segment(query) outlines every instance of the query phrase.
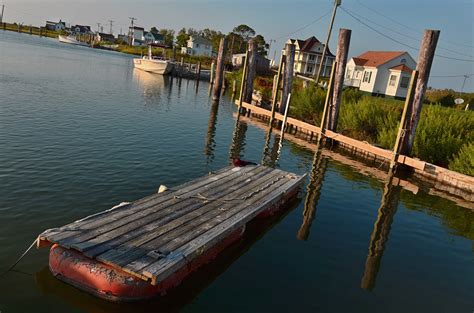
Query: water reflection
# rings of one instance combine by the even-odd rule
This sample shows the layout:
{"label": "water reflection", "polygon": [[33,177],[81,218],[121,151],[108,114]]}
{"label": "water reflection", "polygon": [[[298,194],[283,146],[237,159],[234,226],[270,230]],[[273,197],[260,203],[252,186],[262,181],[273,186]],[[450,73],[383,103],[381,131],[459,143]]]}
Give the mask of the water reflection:
{"label": "water reflection", "polygon": [[172,88],[172,81],[170,84],[170,77],[168,76],[152,74],[138,69],[133,69],[133,78],[138,84],[143,93],[143,97],[147,103],[156,103],[156,101],[162,98],[165,93],[167,93],[166,87]]}
{"label": "water reflection", "polygon": [[318,145],[315,153],[312,165],[310,176],[310,181],[307,187],[306,198],[305,197],[303,216],[303,221],[297,234],[297,239],[306,241],[309,235],[311,226],[316,214],[317,205],[318,203],[327,166],[328,159],[322,155],[322,150]]}
{"label": "water reflection", "polygon": [[383,255],[386,243],[387,243],[393,219],[398,207],[400,196],[401,187],[397,186],[393,186],[394,175],[390,172],[387,180],[385,184],[381,204],[378,210],[378,215],[371,236],[369,247],[369,252],[366,260],[364,272],[361,283],[361,288],[368,290],[373,290],[375,286],[377,276]]}
{"label": "water reflection", "polygon": [[229,156],[232,161],[232,159],[241,158],[245,153],[245,140],[246,134],[248,127],[247,123],[240,120],[240,115],[238,112],[235,124],[233,133],[231,146],[230,149]]}
{"label": "water reflection", "polygon": [[[278,161],[281,151],[281,139],[278,135],[272,136],[273,127],[270,126],[268,129],[265,140],[265,143],[261,163],[266,166],[273,167],[277,165]],[[271,144],[271,140],[273,137],[273,144]]]}
{"label": "water reflection", "polygon": [[209,118],[206,139],[205,146],[205,152],[207,163],[210,164],[214,160],[215,140],[217,118],[218,112],[219,104],[217,101],[213,101],[211,107],[210,114]]}

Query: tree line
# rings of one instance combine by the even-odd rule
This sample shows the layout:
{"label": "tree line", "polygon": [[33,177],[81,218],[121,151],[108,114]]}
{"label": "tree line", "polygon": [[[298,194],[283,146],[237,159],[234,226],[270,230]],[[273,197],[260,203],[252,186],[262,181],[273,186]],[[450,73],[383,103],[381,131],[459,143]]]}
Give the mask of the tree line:
{"label": "tree line", "polygon": [[233,28],[233,30],[227,34],[222,33],[222,32],[207,28],[200,30],[192,28],[182,28],[176,35],[175,30],[163,28],[159,29],[155,27],[151,27],[151,32],[158,33],[164,37],[165,44],[171,46],[176,43],[180,47],[186,46],[187,42],[191,36],[199,36],[211,41],[214,52],[218,50],[221,38],[226,37],[228,44],[228,48],[232,54],[239,53],[244,53],[248,42],[252,38],[256,43],[258,53],[263,56],[267,56],[269,47],[269,43],[266,43],[265,38],[261,35],[256,33],[254,29],[247,25],[242,24]]}

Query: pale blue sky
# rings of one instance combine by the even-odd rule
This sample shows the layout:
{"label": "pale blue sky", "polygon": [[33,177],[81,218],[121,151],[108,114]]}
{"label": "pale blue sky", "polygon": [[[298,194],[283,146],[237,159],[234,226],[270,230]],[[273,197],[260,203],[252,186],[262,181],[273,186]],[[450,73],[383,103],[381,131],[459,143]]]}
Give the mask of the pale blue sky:
{"label": "pale blue sky", "polygon": [[[208,27],[227,33],[235,26],[241,24],[248,24],[267,39],[277,39],[277,43],[272,43],[271,58],[275,48],[280,49],[290,33],[310,23],[329,11],[332,6],[332,0],[295,0],[291,1],[249,0],[233,1],[225,0],[101,0],[4,0],[5,7],[5,20],[42,25],[46,19],[62,19],[69,23],[87,24],[97,28],[97,21],[105,25],[110,18],[115,21],[114,32],[116,33],[122,28],[125,32],[129,22],[128,17],[132,16],[138,18],[136,24],[148,28],[152,26],[179,29],[183,27],[200,29]],[[441,30],[440,41],[433,67],[429,84],[437,88],[452,88],[460,91],[464,77],[434,77],[457,75],[474,74],[474,1],[470,0],[399,0],[395,1],[381,0],[342,0],[342,6],[361,20],[384,34],[410,46],[418,48],[423,29],[429,28]],[[350,56],[354,56],[368,50],[407,50],[416,60],[419,52],[385,38],[356,21],[340,8],[337,14],[330,48],[334,52],[338,31],[340,27],[352,29]],[[304,39],[312,35],[324,41],[330,16],[328,15],[319,21],[292,35],[293,38]],[[474,91],[474,75],[466,80],[465,91]],[[473,60],[469,62],[447,59],[440,56]]]}

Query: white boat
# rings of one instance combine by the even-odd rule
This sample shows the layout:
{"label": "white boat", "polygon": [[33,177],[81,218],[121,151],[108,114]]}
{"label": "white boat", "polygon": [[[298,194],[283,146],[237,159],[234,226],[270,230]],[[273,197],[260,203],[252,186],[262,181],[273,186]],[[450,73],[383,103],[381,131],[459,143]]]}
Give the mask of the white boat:
{"label": "white boat", "polygon": [[59,41],[60,42],[65,43],[82,46],[89,46],[89,44],[84,42],[79,41],[74,37],[70,35],[69,36],[59,35],[58,39]]}
{"label": "white boat", "polygon": [[152,73],[164,75],[169,74],[172,70],[174,66],[174,63],[168,60],[162,60],[153,58],[151,51],[151,46],[149,44],[148,55],[141,58],[136,58],[132,61],[134,61],[134,67],[138,69]]}

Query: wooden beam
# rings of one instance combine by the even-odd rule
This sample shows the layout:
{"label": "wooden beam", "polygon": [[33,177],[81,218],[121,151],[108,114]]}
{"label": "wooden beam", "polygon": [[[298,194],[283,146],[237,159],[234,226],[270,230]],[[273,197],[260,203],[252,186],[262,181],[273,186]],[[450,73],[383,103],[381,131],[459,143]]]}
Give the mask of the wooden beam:
{"label": "wooden beam", "polygon": [[340,29],[339,34],[335,63],[333,67],[337,65],[335,75],[334,88],[332,98],[330,102],[327,124],[327,129],[334,131],[336,131],[342,94],[344,80],[350,41],[351,34],[351,30],[347,29]]}
{"label": "wooden beam", "polygon": [[286,44],[285,49],[285,62],[284,81],[281,99],[280,104],[279,112],[283,114],[285,112],[285,108],[288,96],[291,92],[293,77],[294,68],[295,50],[296,48],[294,44]]}
{"label": "wooden beam", "polygon": [[250,103],[252,102],[253,86],[254,81],[256,74],[256,68],[257,48],[255,40],[250,40],[248,44],[248,51],[247,72],[246,77],[243,97],[243,101]]}
{"label": "wooden beam", "polygon": [[245,86],[247,73],[248,63],[248,57],[249,53],[247,49],[245,56],[243,67],[243,69],[241,81],[241,87],[240,92],[238,110],[239,108],[239,114],[242,110],[242,104],[244,100],[243,99]]}
{"label": "wooden beam", "polygon": [[328,108],[330,100],[332,96],[334,81],[335,70],[337,65],[335,62],[332,67],[331,72],[329,83],[327,87],[327,90],[325,102],[322,115],[320,127],[321,131],[319,133],[318,138],[318,142],[320,142],[325,132],[326,126],[326,121],[328,113]]}
{"label": "wooden beam", "polygon": [[422,42],[420,47],[417,68],[418,73],[412,107],[408,109],[409,111],[405,134],[401,143],[400,149],[400,153],[406,155],[410,155],[411,153],[417,128],[423,103],[423,98],[428,84],[428,80],[435,53],[436,47],[440,32],[439,30],[425,30]]}
{"label": "wooden beam", "polygon": [[271,115],[270,119],[269,124],[272,125],[274,118],[277,104],[278,100],[278,95],[279,95],[282,72],[282,71],[284,64],[285,55],[282,53],[279,64],[278,73],[277,72],[275,83],[274,90],[272,98],[272,106]]}
{"label": "wooden beam", "polygon": [[212,99],[215,101],[219,100],[220,98],[222,87],[224,76],[224,67],[225,57],[226,43],[226,39],[224,36],[220,41],[218,56],[217,60],[215,84],[214,85],[213,95]]}

